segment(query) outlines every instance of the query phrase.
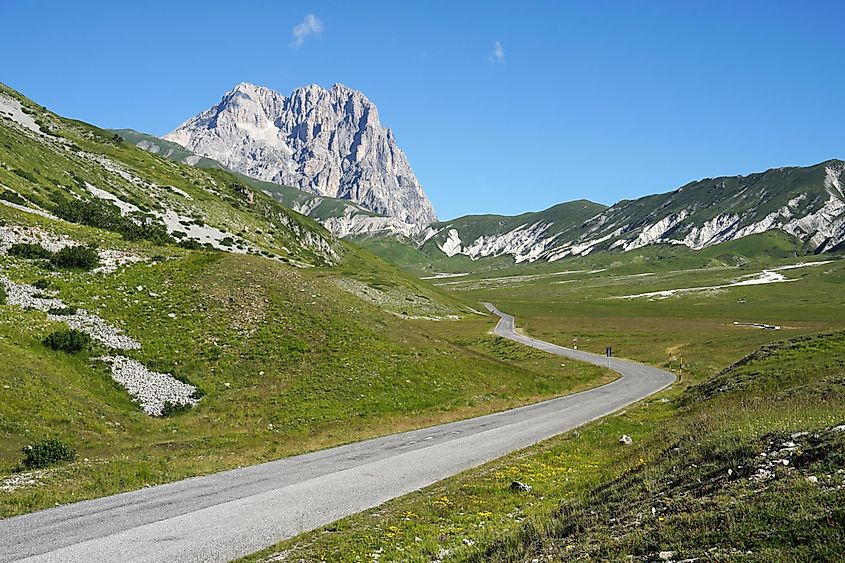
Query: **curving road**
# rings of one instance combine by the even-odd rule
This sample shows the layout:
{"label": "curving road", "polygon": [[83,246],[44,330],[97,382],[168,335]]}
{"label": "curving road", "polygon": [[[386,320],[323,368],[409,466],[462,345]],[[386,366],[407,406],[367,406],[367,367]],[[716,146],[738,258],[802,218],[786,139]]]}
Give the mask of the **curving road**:
{"label": "curving road", "polygon": [[494,331],[497,335],[564,357],[607,367],[620,373],[622,377],[602,387],[494,414],[347,445],[254,466],[186,480],[0,520],[0,561],[224,561],[260,550],[279,541],[380,504],[480,464],[548,438],[608,414],[667,387],[676,379],[672,373],[622,359],[611,359],[537,340],[515,333],[513,317],[484,304],[501,318]]}

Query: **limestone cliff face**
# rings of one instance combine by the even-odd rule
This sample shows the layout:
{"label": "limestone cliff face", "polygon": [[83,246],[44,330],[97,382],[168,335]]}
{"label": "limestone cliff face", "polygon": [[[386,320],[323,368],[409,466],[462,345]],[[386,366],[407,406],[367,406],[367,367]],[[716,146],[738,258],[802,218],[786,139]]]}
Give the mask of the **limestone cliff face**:
{"label": "limestone cliff face", "polygon": [[415,176],[405,155],[397,145],[391,130],[381,125],[376,107],[362,93],[338,84],[328,90],[316,85],[296,89],[288,97],[266,88],[243,82],[223,97],[220,103],[192,118],[164,137],[200,155],[215,159],[231,169],[256,178],[292,186],[312,193],[351,200],[370,210],[423,228],[436,219],[432,206]]}

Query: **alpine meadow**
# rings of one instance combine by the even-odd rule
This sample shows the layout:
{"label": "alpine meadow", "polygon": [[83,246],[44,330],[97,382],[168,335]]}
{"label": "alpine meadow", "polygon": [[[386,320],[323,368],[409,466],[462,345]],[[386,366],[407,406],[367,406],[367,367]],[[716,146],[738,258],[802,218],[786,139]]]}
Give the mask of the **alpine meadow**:
{"label": "alpine meadow", "polygon": [[[35,6],[14,0],[0,10],[10,25],[7,41],[26,45],[2,72],[0,87],[0,561],[513,562],[593,561],[845,561],[845,160],[836,124],[845,114],[835,95],[845,85],[832,57],[845,46],[834,24],[845,15],[835,2],[772,6],[555,3],[437,6],[325,3],[306,14],[289,5],[184,4],[138,7],[98,4]],[[70,38],[84,24],[102,35]]]}

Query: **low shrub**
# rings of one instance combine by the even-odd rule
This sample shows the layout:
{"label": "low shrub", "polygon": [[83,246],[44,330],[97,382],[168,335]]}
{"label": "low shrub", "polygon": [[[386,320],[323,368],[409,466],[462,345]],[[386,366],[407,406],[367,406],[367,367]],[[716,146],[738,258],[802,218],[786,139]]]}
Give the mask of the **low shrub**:
{"label": "low shrub", "polygon": [[[60,217],[70,222],[82,224],[119,233],[127,240],[148,240],[157,244],[165,244],[173,242],[173,238],[168,235],[166,226],[155,216],[141,213],[134,213],[128,216],[123,216],[119,208],[111,203],[98,199],[96,200],[65,200],[58,204],[55,213]],[[84,187],[84,181],[80,178],[73,178]]]}
{"label": "low shrub", "polygon": [[49,334],[43,341],[45,345],[54,350],[69,353],[76,353],[85,350],[91,345],[91,338],[87,334],[75,329],[62,329]]}
{"label": "low shrub", "polygon": [[57,439],[49,439],[37,443],[33,445],[28,445],[21,449],[24,455],[22,463],[23,467],[27,469],[41,469],[60,462],[70,462],[75,460],[77,456],[76,452],[69,446],[63,442]]}
{"label": "low shrub", "polygon": [[48,280],[42,278],[33,283],[34,287],[40,290],[45,290],[49,288],[51,284],[52,283]]}
{"label": "low shrub", "polygon": [[62,249],[52,255],[51,260],[54,266],[61,268],[90,270],[100,265],[99,255],[93,247],[77,246],[70,246]]}
{"label": "low shrub", "polygon": [[8,189],[4,189],[2,193],[0,193],[0,199],[13,203],[20,205],[27,205],[27,201],[21,196],[17,193]]}
{"label": "low shrub", "polygon": [[39,244],[31,243],[16,243],[11,246],[8,251],[8,254],[13,256],[30,259],[44,259],[52,257],[53,253]]}
{"label": "low shrub", "polygon": [[183,248],[190,250],[199,250],[205,247],[195,239],[184,239],[179,242],[178,245]]}
{"label": "low shrub", "polygon": [[161,413],[161,417],[168,417],[184,413],[192,409],[192,404],[188,403],[177,403],[166,401],[163,405]]}
{"label": "low shrub", "polygon": [[5,305],[7,302],[7,296],[5,288],[3,285],[0,285],[0,305]]}
{"label": "low shrub", "polygon": [[13,169],[12,172],[21,177],[33,183],[38,183],[37,178],[31,173],[27,171],[19,169]]}
{"label": "low shrub", "polygon": [[78,308],[72,307],[56,307],[50,308],[47,312],[51,315],[62,316],[70,316],[76,314]]}

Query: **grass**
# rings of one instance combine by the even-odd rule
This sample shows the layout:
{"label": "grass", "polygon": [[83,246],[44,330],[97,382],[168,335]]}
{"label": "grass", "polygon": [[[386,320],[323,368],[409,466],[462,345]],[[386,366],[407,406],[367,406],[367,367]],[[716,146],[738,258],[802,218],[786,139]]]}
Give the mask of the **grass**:
{"label": "grass", "polygon": [[[280,544],[246,559],[260,560],[282,553],[288,561],[341,561],[374,560],[433,561],[627,560],[628,555],[655,561],[660,551],[671,551],[680,558],[697,557],[709,560],[752,561],[835,559],[844,535],[842,503],[845,498],[845,433],[829,430],[845,421],[845,333],[834,333],[773,346],[700,384],[680,385],[619,413],[370,510]],[[780,465],[769,481],[750,479],[768,460],[760,454],[779,450],[782,444],[793,439],[798,443],[790,467]],[[509,486],[514,479],[532,485],[531,493],[513,493]],[[634,438],[632,446],[622,446],[617,439],[624,433]],[[724,383],[739,380],[745,383],[724,388]],[[794,432],[809,432],[806,436],[791,438]]]}
{"label": "grass", "polygon": [[[3,494],[0,514],[8,516],[44,507],[267,460],[393,432],[490,412],[589,387],[609,379],[602,369],[560,364],[543,354],[526,357],[501,348],[485,335],[493,320],[479,317],[462,322],[409,322],[338,289],[334,280],[345,275],[342,269],[296,269],[259,257],[171,248],[161,260],[129,266],[112,275],[45,271],[30,260],[0,258],[5,275],[27,284],[50,275],[51,287],[71,306],[94,312],[139,340],[144,348],[127,354],[155,371],[168,372],[206,392],[199,406],[177,416],[154,420],[144,415],[111,380],[104,365],[91,359],[101,352],[92,349],[72,356],[48,350],[39,340],[63,325],[47,321],[45,314],[4,305],[0,333],[0,381],[4,399],[0,405],[0,471],[9,472],[19,461],[21,447],[32,441],[54,437],[73,445],[82,460],[45,476],[40,485]],[[366,274],[363,263],[374,267],[379,261],[362,253],[354,271],[372,283],[390,284],[436,297],[437,291],[416,284],[388,266]],[[446,297],[443,306],[460,305]]]}
{"label": "grass", "polygon": [[[41,313],[0,304],[0,473],[9,473],[21,462],[22,447],[56,439],[78,453],[78,460],[39,472],[36,485],[3,492],[0,517],[498,410],[608,382],[608,373],[531,351],[486,335],[493,321],[470,311],[482,299],[516,315],[522,329],[540,338],[600,352],[610,344],[618,354],[680,371],[681,384],[623,412],[277,547],[307,559],[506,560],[538,557],[617,559],[629,554],[650,558],[663,549],[710,559],[832,557],[842,540],[841,438],[827,429],[844,420],[842,386],[845,351],[841,332],[807,338],[808,333],[845,328],[842,262],[788,271],[789,283],[728,288],[657,299],[619,299],[627,294],[719,284],[798,260],[800,245],[786,235],[768,233],[700,251],[657,246],[630,253],[605,252],[550,264],[511,265],[508,260],[430,259],[388,241],[372,244],[418,271],[472,271],[468,277],[436,281],[438,288],[416,281],[354,245],[336,241],[318,225],[280,207],[258,190],[250,204],[237,177],[221,170],[192,168],[143,152],[105,131],[56,116],[1,86],[3,93],[18,98],[51,135],[42,139],[0,123],[1,179],[5,201],[54,211],[62,198],[87,196],[87,181],[148,212],[174,208],[192,221],[229,231],[233,248],[251,246],[266,257],[232,254],[127,240],[115,232],[50,220],[0,205],[0,224],[36,227],[93,246],[130,252],[147,260],[106,276],[78,270],[53,271],[48,264],[21,257],[0,257],[3,275],[23,284],[49,280],[45,288],[69,304],[95,313],[139,340],[144,348],[128,354],[148,367],[197,385],[205,396],[196,408],[159,419],[147,417],[109,376],[97,346],[70,356],[43,346],[43,337],[64,326]],[[761,468],[761,454],[801,432],[792,470],[778,469],[764,485],[748,479],[748,468]],[[763,322],[784,327],[776,332],[736,326],[733,322]],[[410,320],[401,317],[462,315],[460,322]],[[514,494],[508,485],[516,479],[533,485],[532,493]],[[759,353],[727,370],[722,369],[760,347]],[[617,443],[621,433],[634,437],[630,448]]]}
{"label": "grass", "polygon": [[[640,254],[619,265],[611,256],[479,274],[435,281],[467,301],[490,301],[516,316],[519,327],[533,336],[571,346],[575,337],[579,348],[601,353],[610,344],[618,355],[673,369],[681,375],[678,385],[610,417],[339,522],[282,543],[247,559],[261,559],[281,554],[291,561],[395,560],[412,561],[527,561],[548,556],[555,560],[624,560],[628,554],[648,560],[663,551],[712,560],[807,560],[815,553],[832,559],[842,540],[841,492],[842,440],[825,430],[845,421],[843,375],[845,356],[842,286],[845,269],[842,262],[782,272],[794,282],[685,294],[662,300],[614,299],[610,297],[671,288],[720,284],[767,268],[799,262],[776,254],[736,260],[737,244],[705,253]],[[768,486],[748,480],[747,468],[759,465],[758,454],[799,431],[819,434],[818,443],[805,446],[829,452],[794,472],[780,471]],[[766,322],[784,327],[777,332],[733,325],[734,321]],[[514,479],[531,484],[533,492],[516,494],[509,490]],[[532,353],[499,339],[504,354]],[[625,433],[633,437],[633,446],[621,446],[618,438]],[[827,485],[810,487],[808,476],[817,476]],[[744,478],[727,479],[728,469]],[[736,506],[735,498],[742,498],[746,508]]]}
{"label": "grass", "polygon": [[[0,304],[0,475],[9,475],[21,462],[23,446],[56,439],[79,453],[77,461],[48,469],[36,476],[36,484],[5,490],[0,499],[0,517],[268,460],[379,435],[491,412],[578,390],[606,381],[609,375],[598,368],[557,364],[548,357],[520,357],[485,338],[493,319],[470,312],[463,297],[449,295],[411,277],[356,246],[335,239],[316,223],[280,206],[262,192],[245,187],[237,177],[223,170],[192,168],[140,150],[110,132],[55,115],[0,84],[0,94],[16,98],[52,135],[24,131],[0,117],[0,182],[4,194],[31,209],[55,213],[64,200],[93,197],[86,184],[102,189],[148,213],[174,210],[190,222],[216,227],[230,233],[232,248],[250,246],[262,255],[183,248],[166,241],[130,240],[107,222],[70,223],[0,205],[0,227],[27,228],[33,233],[69,238],[82,245],[128,253],[142,260],[110,274],[56,268],[47,261],[24,256],[0,255],[1,274],[16,283],[39,284],[44,294],[61,298],[69,310],[84,309],[121,329],[143,346],[125,354],[148,368],[196,385],[204,397],[196,407],[161,418],[149,418],[111,378],[107,366],[96,358],[108,351],[96,342],[72,355],[50,349],[42,343],[46,336],[67,326],[37,311]],[[467,322],[419,322],[400,317],[467,318]]]}
{"label": "grass", "polygon": [[0,183],[4,190],[27,202],[27,206],[55,212],[64,201],[78,197],[96,200],[88,190],[89,184],[106,191],[147,213],[172,210],[192,221],[215,227],[232,234],[234,246],[259,252],[296,264],[324,264],[337,261],[329,250],[340,245],[317,223],[274,203],[271,197],[252,189],[252,204],[239,190],[242,183],[234,174],[218,169],[200,169],[171,161],[114,138],[114,134],[81,122],[62,118],[38,106],[16,92],[0,84],[0,95],[9,95],[58,135],[46,138],[6,126],[5,119],[0,120],[0,151],[4,164],[0,169]]}

